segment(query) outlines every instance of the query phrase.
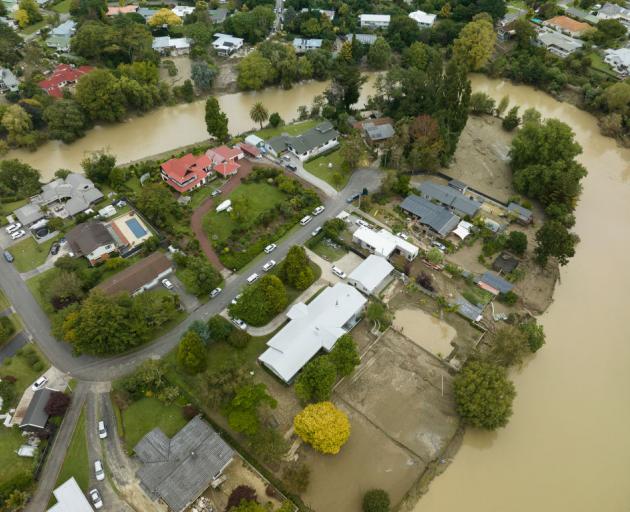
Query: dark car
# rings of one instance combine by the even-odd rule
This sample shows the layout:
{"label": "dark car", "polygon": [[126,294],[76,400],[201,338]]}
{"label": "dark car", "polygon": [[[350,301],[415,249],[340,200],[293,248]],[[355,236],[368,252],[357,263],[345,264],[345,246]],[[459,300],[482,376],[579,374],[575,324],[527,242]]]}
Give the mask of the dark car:
{"label": "dark car", "polygon": [[8,251],[4,251],[3,254],[4,257],[7,262],[12,263],[14,260],[14,258],[12,254]]}
{"label": "dark car", "polygon": [[55,255],[59,252],[60,248],[60,244],[58,242],[54,242],[51,247],[50,252],[51,255]]}
{"label": "dark car", "polygon": [[356,200],[360,198],[360,193],[359,195],[358,193],[351,196],[347,199],[347,203],[351,203]]}
{"label": "dark car", "polygon": [[287,169],[293,172],[297,172],[297,166],[294,164],[290,163],[286,165],[286,167]]}

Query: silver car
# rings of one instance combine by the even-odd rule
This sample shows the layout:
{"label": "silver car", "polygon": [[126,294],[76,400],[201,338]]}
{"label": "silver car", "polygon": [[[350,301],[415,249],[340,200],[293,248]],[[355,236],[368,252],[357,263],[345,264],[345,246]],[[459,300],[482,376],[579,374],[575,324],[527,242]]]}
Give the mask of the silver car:
{"label": "silver car", "polygon": [[103,506],[103,502],[101,498],[100,494],[97,489],[93,489],[89,491],[89,495],[91,499],[93,505],[96,510],[101,509]]}
{"label": "silver car", "polygon": [[100,460],[95,460],[94,465],[95,477],[97,481],[101,481],[105,479],[105,475],[102,463]]}

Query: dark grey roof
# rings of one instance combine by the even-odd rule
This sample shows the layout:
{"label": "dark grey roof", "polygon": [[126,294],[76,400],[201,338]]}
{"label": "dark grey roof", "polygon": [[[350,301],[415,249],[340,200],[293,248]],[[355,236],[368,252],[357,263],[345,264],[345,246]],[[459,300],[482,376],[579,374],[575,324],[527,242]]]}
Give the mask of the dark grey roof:
{"label": "dark grey roof", "polygon": [[459,180],[453,179],[452,179],[448,182],[448,186],[463,193],[466,189],[467,191],[468,186],[467,184]]}
{"label": "dark grey roof", "polygon": [[267,143],[276,153],[280,153],[287,150],[287,142],[291,137],[285,134],[284,134],[271,138]]}
{"label": "dark grey roof", "polygon": [[461,296],[456,296],[455,302],[458,307],[458,313],[471,321],[476,322],[482,314],[483,309],[471,303]]}
{"label": "dark grey roof", "polygon": [[88,221],[78,225],[66,234],[66,238],[72,250],[76,255],[83,256],[89,254],[99,247],[110,244],[114,244],[114,239],[105,225],[96,221]]}
{"label": "dark grey roof", "polygon": [[465,215],[474,216],[481,206],[481,203],[465,196],[453,188],[427,181],[420,184],[418,188],[422,195],[428,199],[435,200],[452,209]]}
{"label": "dark grey roof", "polygon": [[301,154],[319,147],[332,140],[338,137],[339,133],[335,130],[333,126],[328,120],[322,123],[302,134],[296,137],[290,137],[287,141],[287,145],[294,150],[297,154]]}
{"label": "dark grey roof", "polygon": [[404,210],[419,218],[422,223],[428,226],[442,236],[446,236],[456,227],[460,220],[458,216],[454,214],[444,207],[433,203],[426,199],[415,195],[410,195],[401,203],[400,207]]}
{"label": "dark grey roof", "polygon": [[15,210],[14,212],[19,222],[26,226],[32,224],[45,217],[44,213],[41,209],[39,205],[29,203]]}
{"label": "dark grey roof", "polygon": [[494,261],[492,265],[493,269],[498,272],[509,273],[516,269],[519,264],[519,260],[514,257],[506,252],[502,252]]}
{"label": "dark grey roof", "polygon": [[170,440],[158,427],[143,437],[133,450],[143,464],[137,474],[143,486],[154,499],[160,498],[175,512],[181,511],[196,499],[208,486],[211,482],[233,458],[234,452],[208,424],[199,417],[195,417]]}
{"label": "dark grey roof", "polygon": [[392,137],[395,133],[394,129],[391,124],[372,125],[367,121],[363,126],[370,140],[376,142],[388,139]]}
{"label": "dark grey roof", "polygon": [[493,272],[488,271],[483,274],[475,279],[475,282],[480,283],[482,282],[488,285],[497,290],[501,293],[507,293],[513,289],[514,285]]}
{"label": "dark grey roof", "polygon": [[228,14],[228,10],[225,8],[219,8],[215,9],[209,9],[208,12],[210,16],[213,23],[222,23],[226,19]]}
{"label": "dark grey roof", "polygon": [[26,412],[20,424],[21,428],[31,427],[43,429],[45,427],[49,417],[45,410],[49,398],[53,391],[45,387],[34,392],[33,396],[30,402]]}
{"label": "dark grey roof", "polygon": [[528,209],[515,202],[511,202],[508,206],[508,211],[513,213],[517,215],[520,219],[526,221],[530,221],[533,216],[532,212]]}

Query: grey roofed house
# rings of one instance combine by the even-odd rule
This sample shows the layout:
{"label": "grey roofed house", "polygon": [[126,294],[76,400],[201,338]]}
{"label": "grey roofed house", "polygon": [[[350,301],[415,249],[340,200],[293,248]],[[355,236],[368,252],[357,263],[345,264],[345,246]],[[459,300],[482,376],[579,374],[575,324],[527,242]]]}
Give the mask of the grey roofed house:
{"label": "grey roofed house", "polygon": [[66,234],[66,238],[73,253],[78,256],[85,256],[90,254],[97,248],[108,245],[113,245],[115,241],[110,232],[105,225],[97,221],[91,220],[80,224],[75,227]]}
{"label": "grey roofed house", "polygon": [[514,285],[493,272],[488,271],[483,274],[475,278],[474,281],[481,287],[485,289],[489,287],[495,290],[499,293],[508,293],[513,289]]}
{"label": "grey roofed house", "polygon": [[143,7],[139,7],[136,13],[140,15],[147,21],[158,12],[158,9],[154,9]]}
{"label": "grey roofed house", "polygon": [[208,13],[213,23],[217,24],[225,21],[227,17],[228,13],[228,9],[224,8],[219,8],[215,9],[208,9]]}
{"label": "grey roofed house", "polygon": [[76,173],[71,173],[64,179],[56,179],[42,186],[42,192],[31,199],[31,202],[42,206],[51,204],[57,202],[61,203],[64,202],[63,212],[64,216],[73,216],[84,211],[103,198],[103,194],[94,185],[94,183],[83,175]]}
{"label": "grey roofed house", "polygon": [[459,314],[468,319],[474,322],[481,321],[483,309],[471,303],[461,296],[456,296],[455,303],[458,308],[457,310]]}
{"label": "grey roofed house", "polygon": [[45,214],[37,204],[33,204],[29,203],[15,210],[14,213],[18,221],[24,226],[29,226],[42,219],[45,217]]}
{"label": "grey roofed house", "polygon": [[452,179],[448,182],[448,186],[454,189],[463,194],[467,191],[468,187],[468,185],[460,180]]}
{"label": "grey roofed house", "polygon": [[516,215],[518,220],[523,223],[527,224],[533,221],[533,213],[529,209],[525,208],[519,204],[514,202],[508,203],[508,211]]}
{"label": "grey roofed house", "polygon": [[579,40],[553,30],[540,30],[537,35],[536,44],[545,48],[556,55],[563,58],[577,50],[583,46],[583,42]]}
{"label": "grey roofed house", "polygon": [[395,135],[394,127],[390,124],[384,124],[374,125],[368,122],[363,122],[363,128],[368,137],[371,142],[380,142],[388,139]]}
{"label": "grey roofed house", "polygon": [[[576,7],[565,6],[564,9],[566,15],[572,18],[590,23],[594,25],[598,23],[599,19],[594,15],[587,11]],[[604,5],[603,9],[607,5]]]}
{"label": "grey roofed house", "polygon": [[322,48],[323,40],[321,39],[314,39],[294,38],[293,42],[293,46],[296,52],[305,52]]}
{"label": "grey roofed house", "polygon": [[350,36],[350,40],[355,39],[360,43],[362,44],[371,45],[376,41],[377,37],[375,34],[354,34]]}
{"label": "grey roofed house", "polygon": [[4,68],[0,68],[0,92],[3,92],[7,90],[12,91],[18,91],[19,81],[12,71],[8,69]]}
{"label": "grey roofed house", "polygon": [[234,457],[234,450],[203,420],[198,416],[190,421],[170,439],[157,427],[143,437],[133,449],[142,464],[137,474],[142,486],[153,499],[161,499],[175,512],[182,511],[198,498],[213,480],[218,477]]}
{"label": "grey roofed house", "polygon": [[44,410],[53,391],[48,388],[43,388],[34,392],[26,412],[20,424],[20,428],[25,430],[34,431],[43,430],[46,426],[49,416]]}
{"label": "grey roofed house", "polygon": [[517,268],[519,264],[519,260],[507,252],[503,251],[497,257],[494,261],[492,265],[493,270],[506,274],[511,272]]}
{"label": "grey roofed house", "polygon": [[287,143],[288,148],[293,149],[296,153],[301,154],[312,150],[321,146],[329,141],[338,137],[339,133],[335,130],[333,126],[329,121],[325,121],[304,133],[296,137],[290,137]]}
{"label": "grey roofed house", "polygon": [[419,218],[421,223],[428,226],[434,231],[443,237],[447,235],[456,228],[461,218],[442,206],[437,205],[426,199],[416,195],[410,195],[401,203],[400,207],[412,215]]}
{"label": "grey roofed house", "polygon": [[442,185],[427,181],[425,181],[418,186],[421,195],[427,199],[437,201],[458,214],[473,217],[481,207],[481,203],[467,197],[452,187]]}
{"label": "grey roofed house", "polygon": [[72,20],[68,20],[53,28],[50,33],[51,35],[62,36],[68,36],[68,37],[73,35],[76,29],[76,22]]}

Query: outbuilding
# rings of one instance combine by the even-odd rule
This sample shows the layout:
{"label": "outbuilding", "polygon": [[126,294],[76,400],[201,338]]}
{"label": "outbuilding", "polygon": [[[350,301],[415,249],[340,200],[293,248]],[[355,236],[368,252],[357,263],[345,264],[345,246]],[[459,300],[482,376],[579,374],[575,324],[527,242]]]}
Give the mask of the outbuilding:
{"label": "outbuilding", "polygon": [[376,255],[370,255],[358,266],[349,274],[347,282],[366,295],[373,295],[377,293],[390,281],[389,278],[393,272],[394,268],[384,257]]}

